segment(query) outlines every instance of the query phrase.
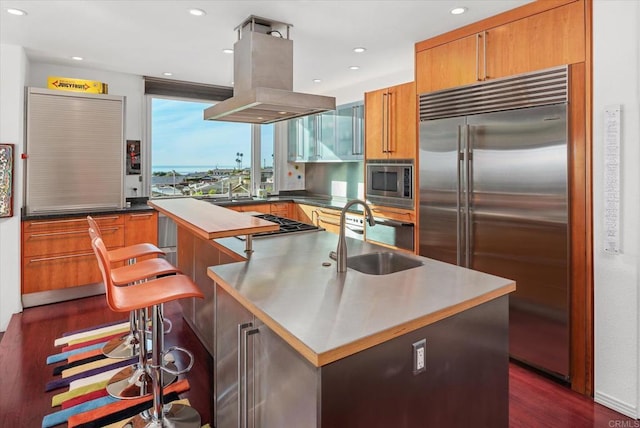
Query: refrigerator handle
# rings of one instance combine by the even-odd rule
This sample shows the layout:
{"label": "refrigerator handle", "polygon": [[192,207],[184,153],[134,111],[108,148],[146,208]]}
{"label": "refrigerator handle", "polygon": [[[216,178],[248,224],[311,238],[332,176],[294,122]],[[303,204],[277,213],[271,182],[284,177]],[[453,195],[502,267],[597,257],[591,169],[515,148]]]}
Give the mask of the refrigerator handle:
{"label": "refrigerator handle", "polygon": [[471,263],[473,243],[472,241],[473,235],[472,195],[473,193],[473,150],[470,137],[470,125],[466,125],[466,144],[465,151],[466,163],[465,204],[464,210],[466,215],[465,228],[465,267],[472,268]]}
{"label": "refrigerator handle", "polygon": [[457,238],[456,243],[457,265],[462,265],[462,243],[461,241],[463,236],[461,228],[463,223],[461,217],[461,201],[462,183],[463,177],[462,177],[464,157],[464,153],[462,150],[462,140],[461,142],[462,134],[462,125],[458,125],[457,130],[457,152],[458,160],[457,164],[456,197],[456,206]]}

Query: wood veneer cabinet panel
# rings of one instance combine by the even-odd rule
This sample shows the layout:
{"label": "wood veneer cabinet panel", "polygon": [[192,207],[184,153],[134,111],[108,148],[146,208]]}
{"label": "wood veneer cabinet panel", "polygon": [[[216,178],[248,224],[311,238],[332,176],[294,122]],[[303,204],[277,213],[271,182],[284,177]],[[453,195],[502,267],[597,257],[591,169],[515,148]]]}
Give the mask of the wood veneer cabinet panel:
{"label": "wood veneer cabinet panel", "polygon": [[[536,2],[536,8],[519,8],[519,13],[504,14],[416,44],[416,81],[418,94],[451,88],[489,79],[504,77],[547,68],[560,65],[584,62],[586,57],[585,40],[585,2],[581,0],[565,4],[559,1],[547,2]],[[525,17],[524,10],[530,10],[531,15]],[[537,3],[545,3],[547,10]],[[472,34],[467,34],[471,29],[476,31]]]}
{"label": "wood veneer cabinet panel", "polygon": [[301,204],[295,204],[295,220],[305,223],[310,224],[317,225],[317,211],[316,211],[318,207],[309,205]]}
{"label": "wood veneer cabinet panel", "polygon": [[418,94],[474,83],[478,81],[481,57],[478,52],[479,42],[479,35],[476,34],[428,49],[416,53],[416,90]]}
{"label": "wood veneer cabinet panel", "polygon": [[[23,233],[22,238],[22,294],[63,289],[100,282],[101,277],[91,245],[88,233],[88,224],[85,216],[47,220],[31,220],[22,222]],[[122,215],[93,216],[100,226],[107,246],[113,248],[121,247],[124,242],[124,219]]]}
{"label": "wood veneer cabinet panel", "polygon": [[560,65],[577,63],[585,61],[585,24],[584,3],[580,1],[560,7],[484,31],[484,36],[486,40],[486,70],[484,74],[484,79],[498,78],[542,69]]}
{"label": "wood veneer cabinet panel", "polygon": [[415,159],[417,145],[416,87],[414,81],[404,84],[365,93],[365,158],[370,159]]}
{"label": "wood veneer cabinet panel", "polygon": [[151,243],[157,246],[158,240],[158,216],[156,211],[150,211],[146,212],[125,214],[125,234],[124,245],[127,246],[140,243]]}

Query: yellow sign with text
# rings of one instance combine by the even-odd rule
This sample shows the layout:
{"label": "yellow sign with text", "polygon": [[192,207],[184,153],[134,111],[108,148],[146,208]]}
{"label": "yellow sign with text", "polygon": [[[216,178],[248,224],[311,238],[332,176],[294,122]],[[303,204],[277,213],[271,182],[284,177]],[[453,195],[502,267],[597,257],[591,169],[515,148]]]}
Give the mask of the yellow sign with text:
{"label": "yellow sign with text", "polygon": [[108,94],[108,84],[100,82],[88,80],[59,77],[48,77],[48,88],[52,89],[78,92],[100,94]]}

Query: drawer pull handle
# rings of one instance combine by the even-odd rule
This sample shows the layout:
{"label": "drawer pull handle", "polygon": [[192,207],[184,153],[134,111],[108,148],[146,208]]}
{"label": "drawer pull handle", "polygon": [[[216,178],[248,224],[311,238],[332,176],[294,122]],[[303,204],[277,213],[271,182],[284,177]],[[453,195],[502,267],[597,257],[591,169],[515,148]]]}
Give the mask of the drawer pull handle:
{"label": "drawer pull handle", "polygon": [[31,258],[30,263],[55,260],[74,258],[89,256],[91,256],[95,254],[93,253],[83,253],[81,254],[66,255],[60,256],[48,257],[32,259]]}
{"label": "drawer pull handle", "polygon": [[374,208],[373,211],[376,212],[385,212],[403,215],[410,216],[413,214],[409,212],[398,211],[396,210],[386,209]]}
{"label": "drawer pull handle", "polygon": [[328,211],[321,209],[318,210],[322,213],[338,217],[341,214],[332,211]]}
{"label": "drawer pull handle", "polygon": [[340,223],[338,222],[333,221],[322,217],[318,217],[318,221],[321,222],[328,224],[334,225],[336,226],[340,226]]}
{"label": "drawer pull handle", "polygon": [[[30,226],[34,226],[48,224],[74,223],[75,222],[87,222],[86,218],[81,218],[79,219],[58,220],[44,221],[32,222],[31,221]],[[108,217],[98,217],[95,219],[99,221],[102,220],[116,220],[120,218],[119,216],[112,216]]]}
{"label": "drawer pull handle", "polygon": [[[56,236],[65,235],[81,234],[85,234],[89,233],[85,230],[80,230],[82,231],[75,230],[77,231],[73,231],[55,232],[45,233],[31,234],[31,238],[40,237]],[[103,232],[108,231],[115,231],[119,229],[118,227],[109,227],[107,228],[101,228],[102,233]]]}
{"label": "drawer pull handle", "polygon": [[150,217],[154,215],[154,213],[146,213],[144,214],[130,214],[130,218],[139,217]]}

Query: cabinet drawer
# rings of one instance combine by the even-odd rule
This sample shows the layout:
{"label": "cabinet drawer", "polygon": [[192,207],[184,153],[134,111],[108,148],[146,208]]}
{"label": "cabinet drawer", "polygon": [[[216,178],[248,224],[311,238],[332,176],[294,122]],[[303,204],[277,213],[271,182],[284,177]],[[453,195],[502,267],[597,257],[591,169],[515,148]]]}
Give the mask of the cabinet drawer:
{"label": "cabinet drawer", "polygon": [[90,250],[82,253],[59,256],[35,257],[23,257],[23,294],[62,289],[95,283],[102,282],[102,278],[98,266],[97,260],[94,252]]}
{"label": "cabinet drawer", "polygon": [[271,214],[287,218],[291,218],[292,214],[291,215],[290,203],[284,202],[282,203],[274,203],[270,204],[270,210]]}
{"label": "cabinet drawer", "polygon": [[[38,232],[59,230],[80,229],[84,229],[86,233],[88,230],[88,223],[85,215],[81,217],[50,220],[41,220],[23,221],[23,232]],[[94,216],[100,227],[105,227],[124,224],[124,217],[121,215],[109,215],[107,216]]]}
{"label": "cabinet drawer", "polygon": [[158,219],[157,212],[153,211],[146,212],[127,214],[125,217],[125,231],[126,229],[124,244],[126,246],[142,243],[149,243],[157,245],[158,241]]}
{"label": "cabinet drawer", "polygon": [[[23,257],[31,257],[39,255],[58,255],[67,253],[88,252],[92,251],[90,238],[88,232],[88,226],[80,228],[76,225],[76,229],[35,232],[25,233],[23,241]],[[124,227],[119,225],[105,226],[101,226],[101,233],[106,246],[110,249],[124,245]]]}
{"label": "cabinet drawer", "polygon": [[408,210],[399,208],[382,206],[378,205],[371,205],[370,207],[375,217],[379,217],[396,220],[404,222],[416,223],[416,215],[414,210]]}

